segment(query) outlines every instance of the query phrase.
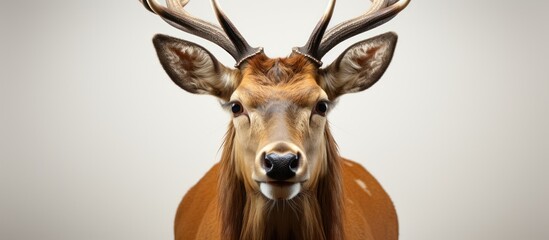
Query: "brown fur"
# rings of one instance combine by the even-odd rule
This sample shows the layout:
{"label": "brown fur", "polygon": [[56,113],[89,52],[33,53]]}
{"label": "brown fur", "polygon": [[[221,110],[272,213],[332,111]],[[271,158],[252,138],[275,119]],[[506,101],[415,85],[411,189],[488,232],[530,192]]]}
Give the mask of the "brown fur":
{"label": "brown fur", "polygon": [[[259,193],[246,195],[243,184],[235,175],[233,171],[226,171],[235,167],[230,152],[231,136],[235,133],[230,125],[226,139],[221,163],[214,166],[187,194],[179,206],[175,223],[175,240],[195,239],[288,239],[283,236],[279,236],[272,226],[267,226],[267,222],[275,220],[280,216],[272,213],[288,213],[283,220],[292,223],[299,221],[301,231],[295,239],[367,239],[390,240],[398,239],[398,224],[395,209],[389,197],[375,178],[357,163],[343,159],[337,155],[337,148],[328,129],[325,134],[328,146],[329,163],[333,170],[320,181],[315,193],[311,192],[303,193],[290,202],[274,204],[270,203]],[[370,195],[356,184],[355,179],[361,179],[367,185]]]}
{"label": "brown fur", "polygon": [[284,99],[292,102],[306,105],[311,103],[309,98],[314,99],[318,94],[319,87],[314,80],[318,78],[318,69],[302,56],[294,55],[287,58],[270,59],[263,54],[261,54],[249,60],[242,72],[242,80],[239,84],[240,93],[247,96],[246,97],[250,102],[246,103],[251,107],[256,107],[265,104],[266,101],[271,101],[279,99]]}
{"label": "brown fur", "polygon": [[[267,198],[252,185],[258,184],[242,173],[246,167],[241,159],[243,146],[237,146],[235,126],[231,123],[226,134],[220,163],[212,168],[197,185],[188,192],[181,203],[176,216],[175,229],[176,239],[226,239],[230,240],[281,239],[308,239],[329,240],[352,239],[384,239],[393,240],[398,238],[398,226],[395,210],[389,197],[374,178],[358,164],[343,159],[339,156],[336,144],[326,123],[319,155],[322,159],[319,168],[304,185],[302,192],[292,199],[274,201]],[[265,105],[269,101],[285,100],[303,106],[314,106],[320,93],[318,69],[304,57],[295,55],[281,59],[270,59],[261,54],[249,60],[242,71],[242,78],[238,80],[239,93],[247,106],[256,107]],[[291,139],[304,139],[303,132],[294,131]],[[290,124],[294,124],[291,119],[284,119]],[[357,181],[367,185],[366,190]]]}
{"label": "brown fur", "polygon": [[[328,129],[326,129],[327,157],[327,167],[325,176],[321,177],[317,188],[301,194],[295,199],[280,203],[269,200],[262,196],[259,192],[247,194],[242,180],[237,177],[233,149],[234,126],[230,125],[226,137],[220,164],[219,183],[219,194],[221,225],[221,232],[225,239],[233,240],[244,239],[265,239],[265,235],[272,239],[343,239],[342,218],[342,195],[340,163],[336,146]],[[291,222],[291,226],[278,227],[272,223]],[[293,235],[277,235],[285,232]],[[289,206],[279,206],[285,204]],[[286,227],[292,229],[282,229]]]}
{"label": "brown fur", "polygon": [[246,196],[243,184],[244,184],[236,175],[236,169],[234,157],[234,139],[235,131],[233,125],[230,124],[225,138],[220,167],[222,168],[219,177],[219,190],[220,210],[220,214],[222,230],[221,229],[222,236],[225,236],[227,240],[238,240],[240,236],[244,217],[244,209],[246,202]]}

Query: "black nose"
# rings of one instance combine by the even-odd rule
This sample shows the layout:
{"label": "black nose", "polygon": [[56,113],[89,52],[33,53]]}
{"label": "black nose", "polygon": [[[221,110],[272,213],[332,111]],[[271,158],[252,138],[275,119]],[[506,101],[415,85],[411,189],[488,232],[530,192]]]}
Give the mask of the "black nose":
{"label": "black nose", "polygon": [[263,167],[266,171],[267,176],[271,178],[279,181],[283,181],[295,176],[299,166],[299,156],[295,154],[289,153],[282,155],[275,153],[265,154],[264,163]]}

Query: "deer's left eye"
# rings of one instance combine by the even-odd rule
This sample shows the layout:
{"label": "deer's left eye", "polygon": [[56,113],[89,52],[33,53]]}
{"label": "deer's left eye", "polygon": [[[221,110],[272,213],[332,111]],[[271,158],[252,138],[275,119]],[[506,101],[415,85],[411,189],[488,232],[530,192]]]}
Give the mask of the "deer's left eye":
{"label": "deer's left eye", "polygon": [[326,101],[321,101],[317,103],[314,110],[315,113],[321,115],[321,116],[325,116],[328,110],[329,105],[328,104]]}

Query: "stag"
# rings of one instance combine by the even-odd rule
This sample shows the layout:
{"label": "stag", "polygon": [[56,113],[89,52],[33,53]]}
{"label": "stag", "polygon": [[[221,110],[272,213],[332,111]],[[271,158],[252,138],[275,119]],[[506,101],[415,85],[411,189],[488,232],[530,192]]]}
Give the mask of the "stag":
{"label": "stag", "polygon": [[211,1],[220,26],[215,25],[192,16],[183,9],[189,0],[167,0],[166,7],[153,0],[140,0],[146,9],[159,16],[170,25],[213,42],[228,52],[236,61],[234,68],[223,65],[206,49],[194,43],[163,35],[155,35],[153,42],[162,66],[176,85],[191,93],[213,95],[222,101],[222,105],[232,116],[225,138],[220,162],[212,167],[206,174],[184,197],[177,211],[174,230],[176,239],[316,239],[338,240],[343,239],[398,239],[398,223],[395,209],[389,196],[371,174],[359,164],[341,157],[329,128],[326,117],[340,96],[369,88],[380,79],[391,61],[397,40],[397,34],[390,32],[356,43],[344,51],[333,63],[322,69],[322,57],[335,46],[346,39],[379,26],[390,20],[408,5],[409,0],[373,0],[368,12],[327,29],[336,1],[330,0],[327,9],[304,46],[294,48],[289,56],[284,58],[268,58],[261,48],[251,47],[220,8],[216,0]]}

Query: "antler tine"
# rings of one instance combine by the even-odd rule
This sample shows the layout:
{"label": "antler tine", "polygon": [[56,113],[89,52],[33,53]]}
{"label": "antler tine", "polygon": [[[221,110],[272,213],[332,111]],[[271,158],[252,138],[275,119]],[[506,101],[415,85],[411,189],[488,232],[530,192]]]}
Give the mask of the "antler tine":
{"label": "antler tine", "polygon": [[320,20],[317,24],[310,37],[307,43],[303,47],[295,48],[292,50],[307,57],[317,63],[319,66],[322,65],[320,58],[316,58],[316,51],[319,47],[321,43],[322,37],[324,34],[333,14],[335,4],[337,0],[331,0],[324,14]]}
{"label": "antler tine", "polygon": [[[242,56],[247,56],[243,59],[246,59],[262,51],[262,48],[252,48],[242,36],[235,26],[233,24],[221,9],[219,5],[217,0],[212,0],[212,4],[217,17],[218,21],[224,30],[231,42],[233,42],[236,49]],[[237,62],[236,66],[240,65],[241,61]]]}
{"label": "antler tine", "polygon": [[144,7],[149,11],[156,14],[151,8],[146,1],[147,0],[143,1],[145,0],[139,0]]}
{"label": "antler tine", "polygon": [[[178,29],[203,38],[215,43],[227,51],[232,57],[237,58],[238,54],[235,48],[222,30],[218,27],[209,23],[193,17],[184,11],[183,8],[189,0],[183,0],[180,2],[173,0],[168,0],[168,8],[165,7],[157,3],[156,0],[140,0],[145,7],[145,8],[159,16],[169,24]],[[174,10],[178,8],[181,10]]]}
{"label": "antler tine", "polygon": [[208,40],[218,45],[228,52],[237,61],[236,68],[241,63],[250,57],[260,52],[263,48],[253,48],[249,45],[230,21],[220,10],[216,0],[211,0],[223,29],[210,23],[192,16],[183,9],[190,0],[167,0],[167,8],[157,3],[156,0],[140,0],[146,9],[156,14],[169,24],[181,30]]}
{"label": "antler tine", "polygon": [[[369,0],[373,3],[372,4],[370,7],[363,15],[359,16],[360,17],[369,14],[373,12],[378,11],[382,8],[388,6],[386,5],[392,4],[398,1],[399,0]],[[354,20],[356,18],[346,21],[347,22]]]}
{"label": "antler tine", "polygon": [[360,33],[370,30],[385,23],[394,17],[409,4],[410,0],[373,0],[372,6],[365,14],[339,24],[330,29],[325,35],[322,40],[318,52],[318,58],[322,58],[328,51],[341,42]]}

